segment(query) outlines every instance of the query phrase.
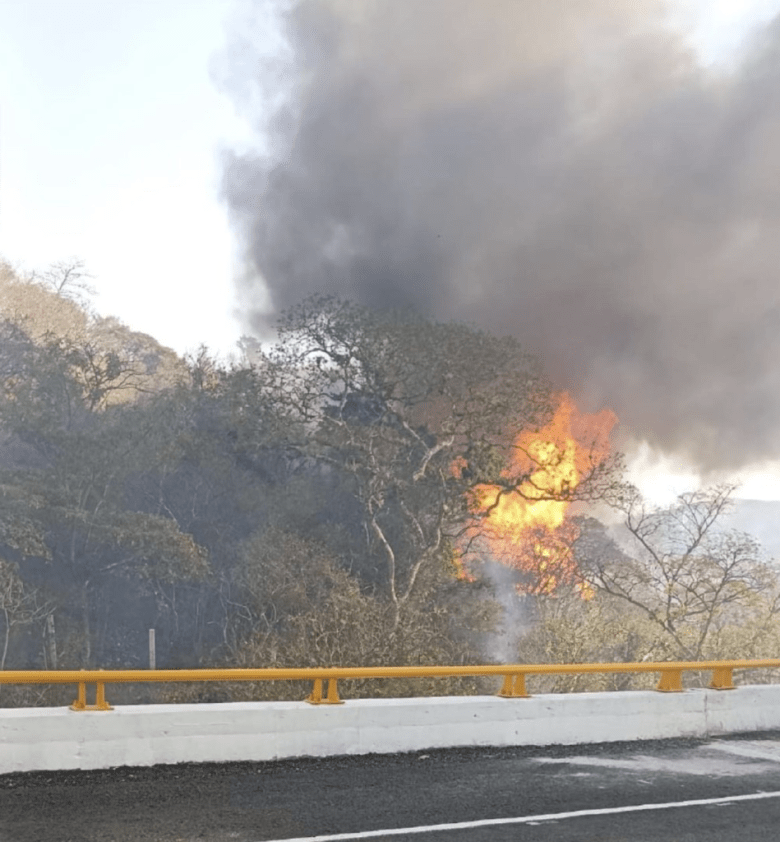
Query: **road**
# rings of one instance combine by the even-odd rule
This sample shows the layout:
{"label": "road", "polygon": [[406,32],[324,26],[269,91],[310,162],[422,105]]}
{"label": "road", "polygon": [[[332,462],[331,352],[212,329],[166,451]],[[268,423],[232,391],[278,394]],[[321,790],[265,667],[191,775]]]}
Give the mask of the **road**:
{"label": "road", "polygon": [[[780,732],[701,741],[685,740],[569,747],[440,750],[403,755],[291,760],[268,763],[200,764],[91,771],[18,773],[0,775],[0,842],[264,842],[348,834],[353,838],[378,838],[393,842],[610,842],[708,842],[713,839],[752,842],[778,839],[780,823]],[[373,832],[418,828],[377,836]],[[624,807],[639,808],[628,812],[612,812]],[[722,800],[745,795],[749,800]]]}

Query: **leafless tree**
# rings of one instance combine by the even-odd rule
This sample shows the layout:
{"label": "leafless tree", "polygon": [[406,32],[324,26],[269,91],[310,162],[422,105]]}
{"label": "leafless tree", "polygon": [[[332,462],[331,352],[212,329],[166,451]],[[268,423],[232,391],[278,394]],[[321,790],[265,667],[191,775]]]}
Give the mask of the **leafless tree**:
{"label": "leafless tree", "polygon": [[54,605],[46,600],[42,602],[37,590],[26,588],[19,574],[17,565],[0,558],[0,614],[3,620],[3,644],[0,656],[0,671],[5,668],[11,634],[14,627],[27,625],[43,621],[53,613]]}
{"label": "leafless tree", "polygon": [[717,655],[710,644],[725,623],[744,621],[745,614],[756,613],[761,605],[774,616],[780,608],[777,574],[762,559],[760,546],[751,536],[732,530],[724,530],[718,522],[727,510],[735,486],[721,485],[713,488],[681,495],[674,506],[660,509],[648,507],[636,490],[626,495],[621,504],[624,517],[625,551],[605,550],[605,544],[581,539],[578,549],[578,559],[584,576],[593,587],[638,608],[673,643],[679,655],[694,660]]}
{"label": "leafless tree", "polygon": [[35,271],[30,274],[30,282],[37,283],[61,297],[71,300],[82,308],[86,308],[91,297],[95,294],[95,289],[85,280],[93,277],[86,270],[85,262],[79,258],[73,257],[52,263],[49,267],[40,271]]}

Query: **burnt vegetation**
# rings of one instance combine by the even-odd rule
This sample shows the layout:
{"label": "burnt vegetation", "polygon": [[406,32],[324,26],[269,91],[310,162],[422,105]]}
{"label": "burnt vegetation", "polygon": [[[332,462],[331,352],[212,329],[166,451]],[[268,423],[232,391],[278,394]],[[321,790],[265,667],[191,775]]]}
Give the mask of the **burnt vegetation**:
{"label": "burnt vegetation", "polygon": [[[115,320],[92,315],[85,302],[82,267],[64,264],[39,277],[22,278],[5,265],[0,283],[0,669],[135,668],[148,666],[147,631],[154,627],[158,668],[474,663],[490,661],[498,635],[510,660],[620,660],[766,655],[778,640],[778,578],[749,538],[715,529],[731,489],[694,495],[667,512],[650,511],[621,478],[619,458],[596,462],[578,487],[561,490],[563,500],[607,503],[625,515],[622,540],[593,518],[581,517],[570,533],[579,586],[520,597],[516,581],[479,574],[497,563],[479,550],[485,515],[468,502],[475,485],[493,484],[503,494],[522,494],[532,475],[508,475],[506,469],[515,433],[544,426],[554,409],[555,396],[539,365],[512,339],[492,336],[462,324],[432,322],[408,313],[380,313],[343,300],[314,295],[281,314],[276,342],[267,348],[243,339],[240,358],[225,364],[204,350],[186,359]],[[267,698],[291,693],[290,687],[235,685],[114,687],[111,700]],[[351,682],[345,694],[474,692],[478,681]],[[71,688],[2,686],[0,705],[60,704],[70,701]],[[563,676],[551,689],[578,689],[575,679]],[[520,610],[523,622],[506,622]]]}

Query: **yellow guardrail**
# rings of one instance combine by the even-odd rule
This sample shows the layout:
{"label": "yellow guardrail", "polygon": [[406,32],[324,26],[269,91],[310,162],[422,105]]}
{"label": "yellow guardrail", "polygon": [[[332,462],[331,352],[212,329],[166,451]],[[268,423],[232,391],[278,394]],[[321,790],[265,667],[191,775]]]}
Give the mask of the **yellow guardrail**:
{"label": "yellow guardrail", "polygon": [[[701,662],[645,662],[623,663],[480,665],[468,666],[421,666],[238,669],[150,670],[68,670],[46,671],[0,670],[0,684],[78,684],[78,696],[70,707],[75,710],[112,710],[105,698],[105,683],[293,680],[313,681],[313,690],[305,700],[312,704],[341,704],[336,682],[347,679],[476,676],[502,676],[504,680],[498,695],[507,698],[528,698],[525,679],[529,675],[659,672],[660,677],[656,690],[663,692],[682,692],[682,672],[711,671],[712,679],[709,687],[718,690],[734,689],[733,670],[780,667],[780,659],[732,660]],[[96,684],[95,704],[86,704],[86,684]],[[327,695],[323,693],[323,681],[328,681]]]}

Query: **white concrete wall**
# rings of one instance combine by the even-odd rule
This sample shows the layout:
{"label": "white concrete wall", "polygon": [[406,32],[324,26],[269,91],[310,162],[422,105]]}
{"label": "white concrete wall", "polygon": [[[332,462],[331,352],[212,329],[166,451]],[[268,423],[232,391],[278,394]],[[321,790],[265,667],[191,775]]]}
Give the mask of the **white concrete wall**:
{"label": "white concrete wall", "polygon": [[66,708],[0,709],[0,772],[100,768],[211,761],[267,760],[292,757],[395,752],[448,747],[570,744],[679,737],[696,737],[780,728],[780,685],[743,686],[733,691],[697,690],[668,694],[651,691],[541,695],[521,700],[494,697],[460,697],[349,701],[339,706],[312,706],[302,702],[275,702],[121,706],[106,712],[76,712]]}

